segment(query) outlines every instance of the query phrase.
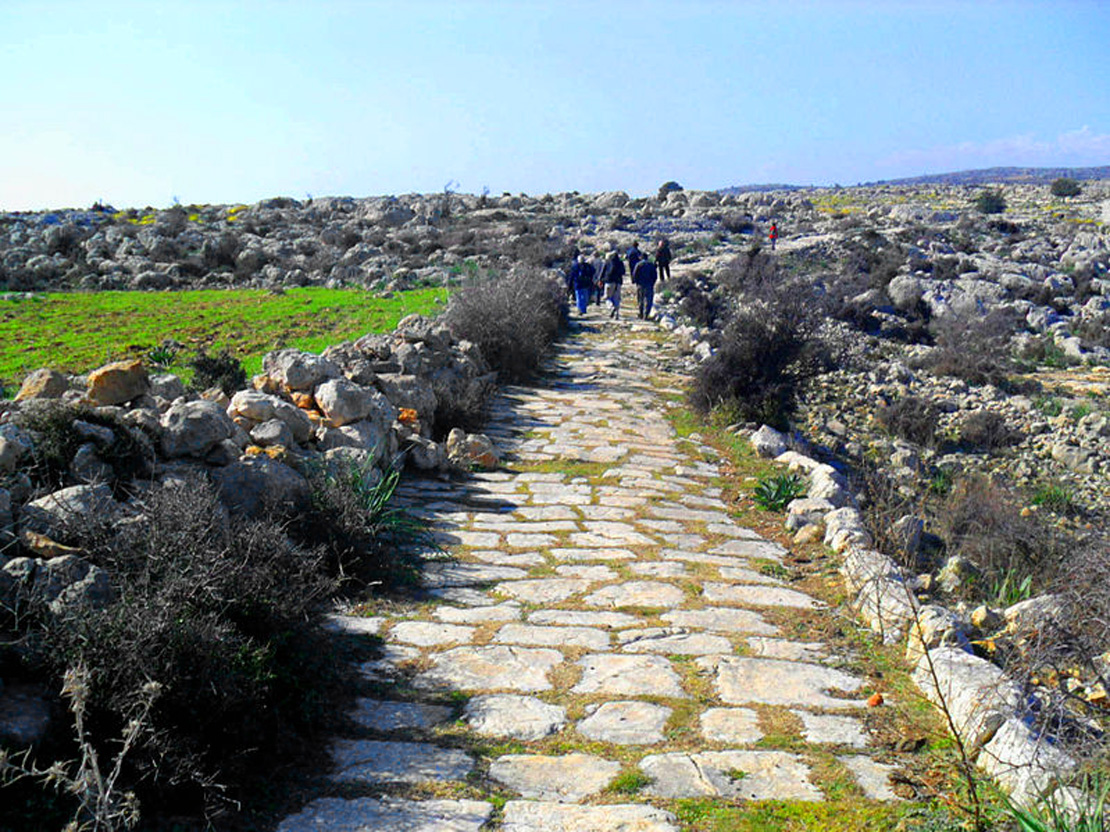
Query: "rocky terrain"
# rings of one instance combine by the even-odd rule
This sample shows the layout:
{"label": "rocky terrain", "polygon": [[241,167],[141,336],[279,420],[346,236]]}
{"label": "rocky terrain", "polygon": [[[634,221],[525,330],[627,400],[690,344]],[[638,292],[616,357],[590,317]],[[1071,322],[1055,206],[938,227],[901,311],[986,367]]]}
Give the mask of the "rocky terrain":
{"label": "rocky terrain", "polygon": [[[0,288],[13,294],[48,290],[176,289],[225,286],[358,286],[382,292],[503,270],[522,263],[549,270],[554,281],[573,248],[592,255],[666,235],[676,256],[673,280],[660,286],[657,319],[672,334],[684,356],[669,369],[692,373],[718,350],[735,287],[761,268],[764,274],[803,282],[824,319],[825,336],[837,346],[835,367],[807,381],[783,442],[837,464],[844,489],[852,471],[870,463],[906,501],[970,473],[988,473],[1019,493],[1026,509],[1104,547],[1110,492],[1110,182],[1084,182],[1081,196],[1054,198],[1045,185],[1005,185],[1003,212],[984,214],[980,187],[888,186],[725,195],[672,189],[650,199],[623,194],[476,197],[451,193],[367,199],[273,199],[251,206],[176,206],[165,211],[86,210],[0,216]],[[118,465],[123,457],[165,480],[204,471],[217,485],[233,511],[252,512],[266,498],[300,504],[309,498],[303,469],[314,462],[381,470],[402,453],[410,466],[427,473],[496,462],[496,449],[483,438],[436,423],[444,405],[495,383],[481,354],[434,321],[409,319],[395,333],[331,347],[322,355],[276,350],[247,390],[189,394],[175,377],[150,376],[138,361],[99,368],[88,376],[68,377],[45,369],[26,378],[16,402],[0,405],[0,531],[21,555],[0,570],[0,594],[12,599],[32,585],[63,615],[67,606],[102,603],[110,595],[110,579],[54,540],[73,513],[92,512],[126,517],[132,509],[108,485],[124,475]],[[82,484],[47,493],[36,487],[25,469],[38,440],[20,420],[49,400],[87,406],[92,416],[70,424],[84,438],[64,461],[67,477]],[[996,598],[979,617],[984,629],[940,627],[938,637],[968,631],[983,636],[987,620],[1004,624]],[[839,506],[799,507],[793,531]],[[595,534],[595,517],[561,518],[582,535]],[[565,575],[585,588],[605,567]],[[773,220],[782,234],[772,255],[767,251],[766,231]],[[910,423],[894,418],[908,400],[921,403]],[[33,738],[37,725],[33,707],[18,740]],[[1098,699],[1097,679],[1077,681],[1085,696]],[[917,539],[935,532],[920,515]],[[528,508],[546,488],[533,483]],[[682,537],[689,529],[656,530]],[[971,607],[956,611],[970,623]]]}

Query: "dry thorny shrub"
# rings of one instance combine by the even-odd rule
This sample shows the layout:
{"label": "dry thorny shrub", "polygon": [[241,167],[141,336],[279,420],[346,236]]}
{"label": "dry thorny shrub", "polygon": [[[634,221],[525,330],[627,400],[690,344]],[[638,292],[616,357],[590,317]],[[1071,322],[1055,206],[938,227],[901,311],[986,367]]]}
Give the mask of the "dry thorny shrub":
{"label": "dry thorny shrub", "polygon": [[126,522],[111,524],[90,519],[63,535],[82,549],[84,557],[110,574],[116,599],[101,607],[75,606],[59,615],[31,596],[3,626],[20,634],[17,650],[0,652],[0,665],[15,661],[46,676],[55,690],[68,669],[81,665],[88,667],[88,740],[110,757],[107,745],[122,732],[125,715],[134,710],[134,697],[150,680],[162,685],[162,694],[149,713],[151,731],[140,738],[129,755],[122,781],[133,785],[145,805],[192,812],[203,805],[214,811],[222,795],[215,782],[241,785],[263,774],[267,763],[279,759],[323,718],[324,691],[335,673],[315,629],[303,625],[336,585],[323,566],[323,552],[295,545],[278,523],[230,517],[205,479],[189,478],[153,488],[139,502],[141,513]]}
{"label": "dry thorny shrub", "polygon": [[815,376],[828,367],[828,348],[821,335],[822,311],[820,302],[803,282],[780,282],[770,279],[753,255],[736,266],[738,295],[734,300],[735,308],[721,334],[718,350],[699,366],[688,396],[691,407],[703,414],[717,408],[727,411],[731,419],[760,422],[786,428],[788,415],[794,408],[799,387],[804,380]]}
{"label": "dry thorny shrub", "polygon": [[444,321],[457,338],[471,341],[477,345],[488,363],[506,381],[520,381],[534,374],[544,359],[564,320],[566,308],[565,290],[561,282],[535,268],[522,268],[500,275],[473,280],[452,296]]}
{"label": "dry thorny shrub", "polygon": [[1015,317],[1006,310],[997,309],[981,317],[950,315],[937,319],[930,325],[937,345],[925,362],[928,369],[937,374],[956,377],[972,385],[992,384],[998,386],[1004,386],[1015,367],[1010,348],[1010,337],[1016,329]]}

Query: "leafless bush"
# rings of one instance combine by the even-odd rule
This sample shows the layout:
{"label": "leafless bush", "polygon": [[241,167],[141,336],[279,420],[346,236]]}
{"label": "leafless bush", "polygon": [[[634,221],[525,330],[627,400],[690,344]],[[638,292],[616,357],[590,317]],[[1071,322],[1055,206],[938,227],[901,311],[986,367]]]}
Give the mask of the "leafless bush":
{"label": "leafless bush", "polygon": [[1004,385],[1015,367],[1010,351],[1009,340],[1016,327],[1011,312],[996,310],[982,317],[968,318],[952,315],[939,319],[932,324],[936,346],[925,365],[935,373],[959,378],[971,385],[995,384]]}
{"label": "leafless bush", "polygon": [[801,283],[778,283],[765,278],[759,265],[743,280],[752,279],[737,301],[739,307],[721,334],[718,351],[700,365],[688,396],[691,406],[704,414],[715,408],[723,408],[733,418],[786,427],[801,382],[816,375],[827,366],[827,348],[820,335],[822,312],[819,300]]}
{"label": "leafless bush", "polygon": [[1012,581],[1029,577],[1033,591],[1039,591],[1052,583],[1065,555],[1066,546],[1059,533],[1035,514],[1024,513],[1016,495],[999,483],[984,476],[972,476],[958,480],[938,510],[936,520],[938,532],[945,541],[949,554],[959,554],[975,565],[982,574],[985,586],[999,585],[1008,578]]}
{"label": "leafless bush", "polygon": [[446,324],[458,338],[468,340],[476,344],[490,365],[503,379],[517,381],[527,378],[536,372],[557,335],[566,313],[565,289],[560,281],[536,269],[519,267],[507,275],[475,279],[453,295],[445,316]]}
{"label": "leafless bush", "polygon": [[759,291],[762,286],[779,283],[779,272],[777,260],[756,244],[747,251],[739,255],[715,275],[716,282],[731,292],[736,293]]}
{"label": "leafless bush", "polygon": [[33,599],[23,617],[21,651],[25,667],[39,668],[57,690],[66,671],[81,664],[88,668],[88,743],[108,759],[108,745],[121,734],[146,682],[157,681],[163,692],[148,714],[152,730],[136,737],[119,779],[122,788],[133,789],[146,806],[193,811],[204,805],[215,811],[221,792],[213,788],[217,778],[234,788],[250,781],[325,718],[323,692],[337,671],[320,648],[316,631],[304,624],[335,585],[323,567],[323,552],[296,546],[278,525],[229,517],[208,482],[199,478],[155,488],[142,499],[142,514],[124,524],[87,524],[68,531],[89,561],[108,571],[117,599],[99,607],[70,607],[64,614],[49,613]]}
{"label": "leafless bush", "polygon": [[881,406],[876,413],[877,420],[881,427],[891,434],[921,446],[931,446],[935,439],[938,412],[931,402],[916,396],[906,396],[888,405]]}
{"label": "leafless bush", "polygon": [[980,410],[966,416],[961,422],[959,428],[959,442],[966,446],[989,451],[1010,446],[1020,441],[1022,437],[1021,433],[1009,425],[1001,414],[988,410]]}

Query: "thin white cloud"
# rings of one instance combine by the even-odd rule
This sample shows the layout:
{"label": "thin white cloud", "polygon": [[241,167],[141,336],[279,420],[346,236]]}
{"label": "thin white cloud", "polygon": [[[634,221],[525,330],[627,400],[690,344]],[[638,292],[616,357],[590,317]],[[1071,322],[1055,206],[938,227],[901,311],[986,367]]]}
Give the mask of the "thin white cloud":
{"label": "thin white cloud", "polygon": [[884,172],[892,171],[900,175],[912,175],[916,173],[934,173],[994,166],[1089,166],[1110,164],[1110,134],[1097,133],[1086,125],[1079,129],[1062,133],[1050,140],[1039,139],[1030,134],[1022,134],[981,142],[969,142],[896,152],[878,160],[875,167]]}

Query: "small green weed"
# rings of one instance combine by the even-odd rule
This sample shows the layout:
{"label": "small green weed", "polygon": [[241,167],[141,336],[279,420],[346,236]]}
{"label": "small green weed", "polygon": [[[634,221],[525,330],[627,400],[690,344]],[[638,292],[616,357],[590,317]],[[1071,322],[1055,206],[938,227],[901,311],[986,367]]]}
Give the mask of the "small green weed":
{"label": "small green weed", "polygon": [[994,605],[1002,607],[1008,607],[1016,603],[1027,600],[1033,596],[1032,583],[1033,575],[1020,576],[1015,569],[1010,569],[992,586],[989,594],[994,600]]}
{"label": "small green weed", "polygon": [[1044,415],[1051,418],[1060,415],[1063,411],[1063,405],[1058,398],[1052,397],[1042,397],[1034,398],[1034,408]]}
{"label": "small green weed", "polygon": [[171,339],[166,339],[160,344],[147,351],[145,358],[147,363],[153,367],[159,369],[167,369],[173,365],[177,358],[181,345]]}
{"label": "small green weed", "polygon": [[931,493],[942,496],[948,494],[952,489],[954,482],[953,474],[948,469],[940,469],[932,477],[928,485],[928,489]]}
{"label": "small green weed", "polygon": [[1092,404],[1085,402],[1072,406],[1069,411],[1069,416],[1073,422],[1078,422],[1093,412]]}
{"label": "small green weed", "polygon": [[1042,798],[1037,805],[1030,807],[1020,807],[1006,799],[1005,812],[1017,824],[1018,832],[1104,832],[1110,819],[1110,777],[1095,776],[1082,791],[1082,797],[1073,808],[1051,798]]}
{"label": "small green weed", "polygon": [[652,782],[652,778],[638,769],[625,770],[613,780],[606,789],[609,794],[634,795],[638,793]]}
{"label": "small green weed", "polygon": [[1032,503],[1060,515],[1070,516],[1076,514],[1079,508],[1073,491],[1068,485],[1056,483],[1043,485],[1036,490],[1032,498]]}
{"label": "small green weed", "polygon": [[790,502],[805,495],[805,485],[800,476],[796,474],[786,474],[768,477],[760,480],[753,492],[753,498],[758,505],[765,509],[773,511],[783,511]]}

